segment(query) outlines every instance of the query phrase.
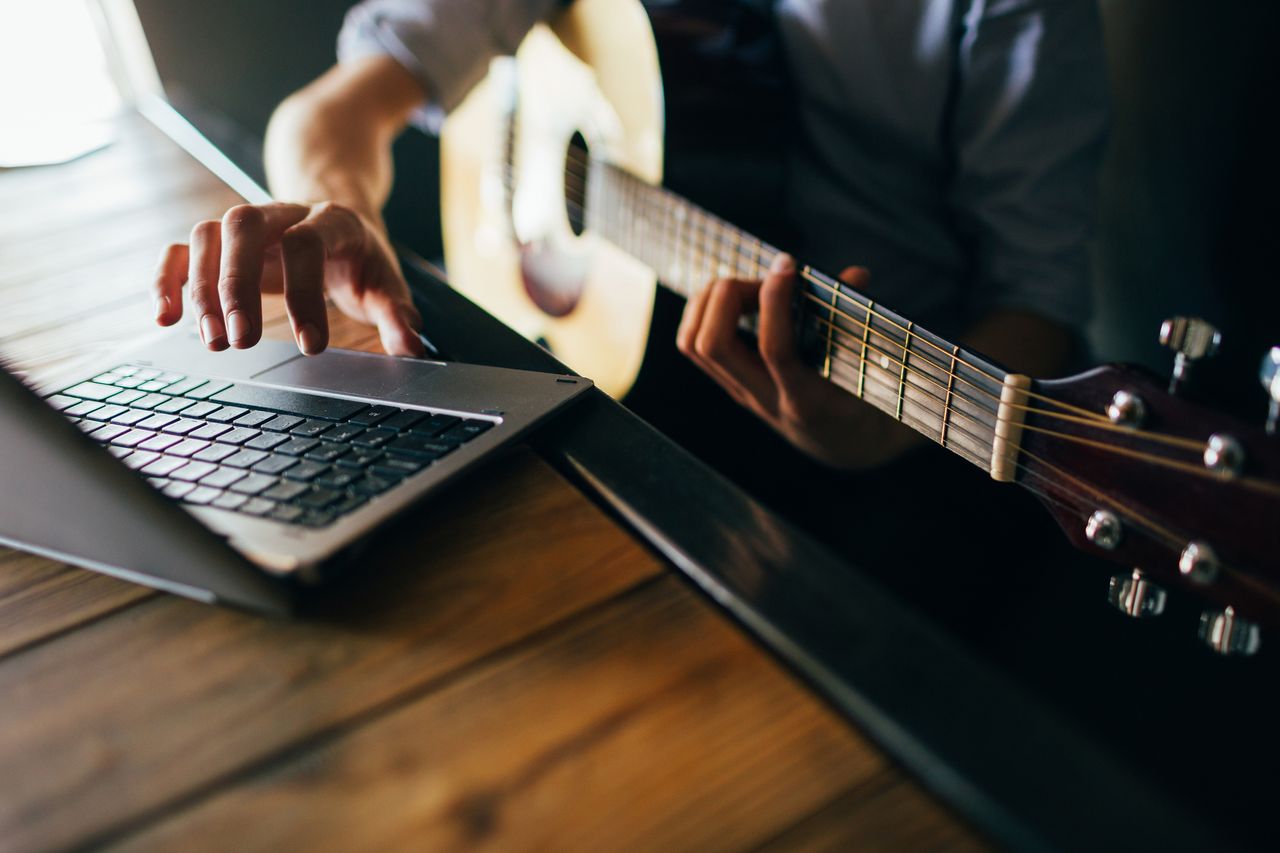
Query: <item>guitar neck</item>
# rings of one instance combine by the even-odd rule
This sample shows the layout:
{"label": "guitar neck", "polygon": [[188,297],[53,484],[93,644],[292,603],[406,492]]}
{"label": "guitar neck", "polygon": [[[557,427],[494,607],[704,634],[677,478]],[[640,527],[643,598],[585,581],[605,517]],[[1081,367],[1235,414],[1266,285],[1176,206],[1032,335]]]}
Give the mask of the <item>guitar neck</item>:
{"label": "guitar neck", "polygon": [[[1018,443],[1005,424],[1019,424],[1017,396],[1025,393],[1024,380],[922,328],[819,271],[800,266],[797,307],[802,359],[828,380],[1001,479],[1012,479],[1010,458]],[[690,298],[717,277],[760,279],[781,251],[669,191],[644,182],[610,164],[592,160],[586,189],[585,222],[590,229],[651,268],[664,286]]]}

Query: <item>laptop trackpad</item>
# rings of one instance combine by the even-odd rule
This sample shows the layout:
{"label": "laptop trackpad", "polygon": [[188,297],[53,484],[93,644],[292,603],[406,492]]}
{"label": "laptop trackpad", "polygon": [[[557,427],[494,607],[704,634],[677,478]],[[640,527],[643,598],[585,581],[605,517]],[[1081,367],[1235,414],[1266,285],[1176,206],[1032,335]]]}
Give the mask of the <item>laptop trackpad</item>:
{"label": "laptop trackpad", "polygon": [[255,375],[253,379],[267,383],[391,400],[410,398],[433,383],[426,378],[447,366],[436,362],[389,357],[385,355],[339,350],[329,350],[319,355],[308,357],[301,355],[283,364]]}

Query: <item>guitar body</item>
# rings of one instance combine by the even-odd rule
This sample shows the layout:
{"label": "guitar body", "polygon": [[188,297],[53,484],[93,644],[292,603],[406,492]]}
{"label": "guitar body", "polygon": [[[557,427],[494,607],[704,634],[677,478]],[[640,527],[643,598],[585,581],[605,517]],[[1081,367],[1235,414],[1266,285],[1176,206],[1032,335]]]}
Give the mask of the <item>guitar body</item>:
{"label": "guitar body", "polygon": [[[583,178],[565,158],[572,139],[583,140],[593,159],[605,161],[650,184],[666,186],[728,218],[757,227],[762,234],[778,233],[760,212],[778,212],[783,173],[777,148],[783,137],[784,82],[767,10],[748,2],[639,2],[635,0],[577,0],[553,21],[532,30],[513,59],[496,60],[488,76],[449,117],[441,136],[443,228],[447,266],[453,286],[520,333],[547,346],[557,357],[617,398],[634,386],[650,346],[657,278],[655,272],[596,233],[583,220]],[[669,321],[653,346],[671,348]]]}

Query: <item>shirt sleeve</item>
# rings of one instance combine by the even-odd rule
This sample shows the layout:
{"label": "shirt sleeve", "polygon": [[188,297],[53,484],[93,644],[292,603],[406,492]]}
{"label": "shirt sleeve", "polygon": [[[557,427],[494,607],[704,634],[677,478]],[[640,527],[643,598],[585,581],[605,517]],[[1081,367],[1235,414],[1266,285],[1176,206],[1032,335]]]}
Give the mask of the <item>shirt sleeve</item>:
{"label": "shirt sleeve", "polygon": [[432,97],[413,117],[414,124],[429,132],[438,133],[446,113],[461,102],[470,89],[484,77],[493,57],[513,54],[532,26],[562,5],[562,0],[365,0],[348,11],[338,41],[338,56],[340,63],[374,55],[389,55],[407,69]]}
{"label": "shirt sleeve", "polygon": [[973,306],[979,313],[998,307],[1027,309],[1081,331],[1091,315],[1092,302],[1089,243],[1093,232],[1098,175],[1109,118],[1109,100],[1101,22],[1096,0],[975,0],[966,16],[958,61],[958,91],[951,125],[957,160],[951,200],[960,229],[970,238],[977,270]]}

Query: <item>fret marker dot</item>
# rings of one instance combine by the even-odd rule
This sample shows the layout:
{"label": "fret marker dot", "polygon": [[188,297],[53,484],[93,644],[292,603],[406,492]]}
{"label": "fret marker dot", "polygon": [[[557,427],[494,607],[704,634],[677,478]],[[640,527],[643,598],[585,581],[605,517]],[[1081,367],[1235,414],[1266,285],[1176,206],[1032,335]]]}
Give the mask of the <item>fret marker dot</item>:
{"label": "fret marker dot", "polygon": [[890,366],[890,358],[886,355],[882,355],[880,359],[880,364],[882,368],[887,370]]}

